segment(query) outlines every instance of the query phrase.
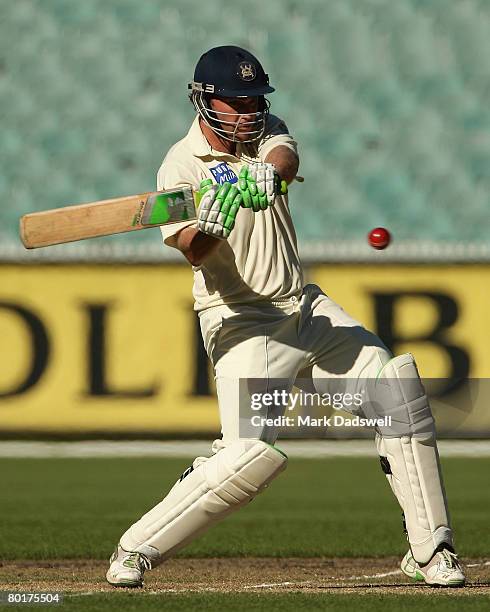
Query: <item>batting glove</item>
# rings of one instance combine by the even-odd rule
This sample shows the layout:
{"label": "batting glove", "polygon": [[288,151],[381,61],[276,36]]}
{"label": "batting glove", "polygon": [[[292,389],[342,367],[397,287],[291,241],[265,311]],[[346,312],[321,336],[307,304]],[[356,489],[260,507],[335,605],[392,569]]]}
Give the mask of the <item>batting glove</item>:
{"label": "batting glove", "polygon": [[199,192],[201,197],[199,206],[198,223],[197,221],[198,229],[202,232],[220,239],[227,239],[234,227],[236,216],[243,198],[237,188],[233,186],[228,182],[224,182],[221,186],[214,184],[211,179],[206,179],[201,182]]}
{"label": "batting glove", "polygon": [[240,192],[242,196],[242,207],[252,208],[254,212],[258,212],[274,205],[276,195],[287,193],[287,183],[281,180],[275,169],[273,164],[259,162],[243,166],[240,172],[238,184]]}

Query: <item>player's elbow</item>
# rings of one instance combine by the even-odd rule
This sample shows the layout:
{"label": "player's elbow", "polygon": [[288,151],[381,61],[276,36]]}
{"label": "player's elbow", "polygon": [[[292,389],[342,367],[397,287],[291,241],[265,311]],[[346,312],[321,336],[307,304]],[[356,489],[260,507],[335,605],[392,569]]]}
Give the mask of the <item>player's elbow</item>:
{"label": "player's elbow", "polygon": [[299,158],[297,154],[289,148],[284,146],[278,146],[271,150],[266,157],[265,161],[274,165],[279,176],[289,184],[293,181],[297,174],[299,167]]}
{"label": "player's elbow", "polygon": [[195,267],[200,266],[209,256],[214,249],[205,250],[199,249],[187,248],[189,249],[182,250],[182,252],[191,265]]}
{"label": "player's elbow", "polygon": [[297,157],[291,159],[291,164],[284,169],[282,178],[289,184],[295,179],[298,172],[299,166],[299,160]]}
{"label": "player's elbow", "polygon": [[182,253],[189,263],[193,266],[197,266],[201,265],[202,261],[202,256],[194,247],[193,249],[192,241],[180,236],[178,237],[180,238],[177,242],[177,247]]}
{"label": "player's elbow", "polygon": [[205,258],[206,257],[201,255],[197,253],[196,253],[190,249],[186,250],[182,250],[182,252],[186,258],[189,263],[193,266],[196,267],[200,266],[203,262]]}
{"label": "player's elbow", "polygon": [[204,261],[214,250],[221,241],[208,235],[202,233],[195,227],[187,227],[178,234],[177,241],[177,247],[183,254],[192,266],[200,266]]}

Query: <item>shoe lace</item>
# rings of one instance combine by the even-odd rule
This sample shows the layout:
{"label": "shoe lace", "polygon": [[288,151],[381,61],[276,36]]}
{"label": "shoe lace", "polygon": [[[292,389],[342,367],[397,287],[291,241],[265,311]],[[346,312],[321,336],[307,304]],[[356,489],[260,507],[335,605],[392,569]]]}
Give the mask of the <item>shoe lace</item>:
{"label": "shoe lace", "polygon": [[137,552],[133,552],[128,555],[122,564],[126,567],[134,569],[143,569],[147,570],[151,568],[151,565],[148,559],[142,554]]}
{"label": "shoe lace", "polygon": [[449,569],[453,569],[458,566],[458,558],[456,554],[449,551],[450,550],[444,549],[441,553],[445,566]]}

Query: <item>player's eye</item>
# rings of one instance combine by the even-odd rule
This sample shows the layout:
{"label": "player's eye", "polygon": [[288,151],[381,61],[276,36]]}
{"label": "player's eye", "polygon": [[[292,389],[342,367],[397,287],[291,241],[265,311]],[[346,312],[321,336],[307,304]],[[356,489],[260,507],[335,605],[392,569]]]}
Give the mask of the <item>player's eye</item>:
{"label": "player's eye", "polygon": [[256,99],[254,98],[242,99],[239,98],[230,100],[230,105],[238,111],[244,112],[248,112],[250,111],[254,112],[257,108],[258,104]]}

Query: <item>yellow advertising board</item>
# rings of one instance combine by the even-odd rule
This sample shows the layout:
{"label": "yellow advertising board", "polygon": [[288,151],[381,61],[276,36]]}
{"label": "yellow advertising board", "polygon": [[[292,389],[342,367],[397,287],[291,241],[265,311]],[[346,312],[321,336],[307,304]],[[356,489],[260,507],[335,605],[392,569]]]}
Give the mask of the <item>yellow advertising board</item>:
{"label": "yellow advertising board", "polygon": [[[166,264],[128,265],[62,264],[23,265],[0,264],[0,435],[18,432],[123,434],[128,435],[205,435],[220,431],[212,375],[201,343],[191,295],[192,273],[187,266]],[[307,280],[318,284],[349,313],[375,332],[397,353],[413,351],[423,377],[490,379],[490,330],[487,319],[490,278],[490,266],[478,265],[385,265],[313,265],[307,269]],[[484,389],[480,389],[478,406],[457,417],[458,435],[490,435],[490,402],[483,401]]]}
{"label": "yellow advertising board", "polygon": [[191,293],[192,272],[181,266],[111,266],[57,265],[23,266],[5,265],[0,267],[0,364],[1,430],[14,430],[152,433],[207,431],[219,430],[214,397],[196,395],[196,323]]}
{"label": "yellow advertising board", "polygon": [[[425,265],[321,265],[311,267],[308,271],[308,281],[317,284],[350,314],[379,335],[394,348],[397,354],[409,351],[415,353],[421,377],[440,377],[449,376],[451,372],[451,354],[461,370],[457,375],[478,378],[490,378],[490,329],[488,313],[490,302],[490,265]],[[468,370],[464,371],[462,361],[468,360]]]}

